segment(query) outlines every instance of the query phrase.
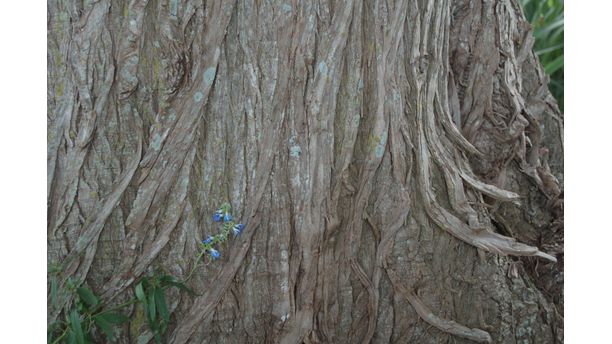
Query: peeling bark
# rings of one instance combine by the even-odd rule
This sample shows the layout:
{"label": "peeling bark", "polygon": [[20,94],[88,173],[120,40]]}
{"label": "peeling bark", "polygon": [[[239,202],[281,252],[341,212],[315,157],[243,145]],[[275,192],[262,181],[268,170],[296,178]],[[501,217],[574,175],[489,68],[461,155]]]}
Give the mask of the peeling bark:
{"label": "peeling bark", "polygon": [[[401,343],[482,342],[505,343],[563,343],[563,117],[546,88],[547,78],[532,51],[532,33],[516,0],[470,1],[453,0],[389,1],[185,1],[169,0],[95,1],[49,0],[48,11],[48,261],[64,263],[64,274],[86,282],[111,305],[128,296],[138,279],[157,267],[184,278],[197,257],[199,240],[216,230],[209,218],[218,205],[229,200],[237,219],[246,224],[243,234],[222,249],[222,260],[199,268],[190,283],[200,296],[194,298],[174,292],[169,300],[172,317],[165,343]],[[125,327],[120,342],[151,342],[149,331]]]}

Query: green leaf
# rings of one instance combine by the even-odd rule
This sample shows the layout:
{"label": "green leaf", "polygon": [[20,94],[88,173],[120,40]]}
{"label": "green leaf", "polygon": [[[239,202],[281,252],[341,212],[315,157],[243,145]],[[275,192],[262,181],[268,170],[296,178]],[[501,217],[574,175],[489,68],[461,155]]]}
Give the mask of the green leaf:
{"label": "green leaf", "polygon": [[564,63],[564,57],[565,56],[561,55],[551,62],[545,66],[545,70],[548,75],[551,75],[558,70],[563,67]]}
{"label": "green leaf", "polygon": [[563,88],[563,84],[560,82],[556,80],[551,79],[549,83],[552,89],[553,88]]}
{"label": "green leaf", "polygon": [[160,277],[161,285],[163,289],[166,289],[171,286],[175,287],[188,292],[189,293],[195,296],[195,292],[184,284],[184,283],[178,281],[174,276],[169,275],[165,275]]}
{"label": "green leaf", "polygon": [[175,287],[185,291],[192,295],[196,295],[196,294],[192,289],[188,287],[184,284],[180,282],[170,282],[172,283],[168,283],[165,289],[169,286]]}
{"label": "green leaf", "polygon": [[67,339],[68,344],[76,344],[77,342],[76,336],[74,332],[71,330],[68,332]]}
{"label": "green leaf", "polygon": [[555,50],[563,49],[564,45],[563,43],[559,44],[558,44],[545,48],[535,51],[535,52],[538,56],[552,52],[557,51]]}
{"label": "green leaf", "polygon": [[51,276],[50,289],[50,301],[53,308],[55,308],[57,305],[57,292],[58,290],[57,279],[54,275],[52,278]]}
{"label": "green leaf", "polygon": [[162,283],[165,282],[174,282],[178,280],[173,276],[171,275],[163,275],[159,277],[159,279]]}
{"label": "green leaf", "polygon": [[148,295],[149,313],[149,317],[151,321],[151,322],[155,322],[156,318],[156,309],[155,294],[156,293],[152,292]]}
{"label": "green leaf", "polygon": [[74,333],[75,341],[78,344],[84,344],[85,340],[81,325],[81,321],[79,313],[75,310],[73,310],[70,314],[69,318],[71,331]]}
{"label": "green leaf", "polygon": [[161,288],[156,288],[154,291],[155,295],[155,299],[159,313],[162,318],[165,321],[166,325],[169,321],[169,313],[166,302],[164,292]]}
{"label": "green leaf", "polygon": [[53,264],[49,264],[48,267],[48,273],[51,274],[57,275],[58,274],[62,271],[61,268],[61,264],[57,263]]}
{"label": "green leaf", "polygon": [[113,312],[105,312],[107,313],[102,313],[94,317],[95,322],[102,330],[110,341],[114,342],[114,334],[113,329],[115,325],[125,323],[130,319],[128,317],[122,314]]}
{"label": "green leaf", "polygon": [[[149,307],[145,293],[144,294],[143,281],[136,286],[135,291],[137,299],[139,300],[143,307],[143,309],[144,313],[147,318],[148,319],[150,319],[148,313],[149,315]],[[148,320],[149,323],[151,322]]]}
{"label": "green leaf", "polygon": [[128,317],[122,314],[119,313],[109,312],[108,312],[98,315],[104,318],[107,322],[114,324],[121,324],[126,322],[130,319]]}
{"label": "green leaf", "polygon": [[109,341],[114,342],[115,340],[114,336],[113,325],[102,315],[98,315],[93,318],[93,319],[96,325],[101,329],[108,339]]}
{"label": "green leaf", "polygon": [[146,305],[147,302],[143,287],[142,282],[136,286],[135,291],[136,296],[139,301]]}
{"label": "green leaf", "polygon": [[79,287],[78,289],[77,287],[77,292],[82,301],[86,304],[91,308],[95,307],[98,303],[99,301],[98,299],[90,289],[85,287]]}

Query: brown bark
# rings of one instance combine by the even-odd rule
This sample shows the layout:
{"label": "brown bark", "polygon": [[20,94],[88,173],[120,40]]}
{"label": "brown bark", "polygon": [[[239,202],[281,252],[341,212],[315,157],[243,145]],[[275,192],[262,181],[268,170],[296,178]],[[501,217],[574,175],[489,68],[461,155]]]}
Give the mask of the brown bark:
{"label": "brown bark", "polygon": [[[236,218],[247,225],[243,234],[222,249],[222,259],[199,269],[190,284],[201,296],[174,293],[170,297],[172,320],[165,343],[439,343],[444,342],[563,343],[563,118],[546,87],[548,80],[532,51],[533,37],[516,0],[472,1],[253,1],[101,0],[93,2],[49,0],[48,9],[48,261],[64,263],[64,274],[85,282],[111,304],[129,295],[136,281],[157,266],[183,278],[193,266],[201,238],[216,231],[210,215],[224,200],[232,204]],[[121,341],[142,343],[152,338],[145,325],[124,327]]]}

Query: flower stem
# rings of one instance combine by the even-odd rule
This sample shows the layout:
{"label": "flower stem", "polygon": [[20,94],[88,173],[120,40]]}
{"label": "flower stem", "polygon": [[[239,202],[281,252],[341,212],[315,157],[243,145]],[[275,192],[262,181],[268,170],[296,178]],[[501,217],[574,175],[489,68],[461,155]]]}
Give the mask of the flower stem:
{"label": "flower stem", "polygon": [[200,254],[199,254],[195,263],[193,267],[187,277],[182,283],[185,284],[191,279],[199,263],[206,251],[205,250],[201,250]]}

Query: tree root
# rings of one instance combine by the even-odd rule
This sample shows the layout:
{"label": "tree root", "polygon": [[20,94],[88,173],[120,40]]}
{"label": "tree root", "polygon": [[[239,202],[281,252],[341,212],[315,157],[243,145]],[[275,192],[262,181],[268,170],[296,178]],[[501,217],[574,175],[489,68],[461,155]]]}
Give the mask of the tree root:
{"label": "tree root", "polygon": [[484,343],[491,343],[492,339],[489,333],[483,330],[475,328],[469,328],[454,321],[441,318],[432,313],[432,312],[420,299],[412,290],[409,290],[402,285],[398,276],[392,269],[386,269],[386,270],[395,290],[406,297],[421,319],[442,331],[450,334],[477,342]]}
{"label": "tree root", "polygon": [[[416,147],[418,188],[422,198],[425,210],[430,218],[440,227],[461,240],[469,244],[493,253],[521,256],[538,256],[556,262],[556,258],[540,251],[535,247],[519,243],[514,239],[492,232],[486,227],[473,228],[456,216],[438,204],[431,183],[431,153],[444,172],[449,173],[450,169],[446,164],[453,162],[444,157],[444,151],[433,126],[433,108],[425,103],[425,108],[417,108],[417,132]],[[428,84],[435,83],[435,77],[427,81]],[[455,189],[460,189],[464,185],[454,185]],[[501,195],[499,189],[494,188],[496,194]],[[478,188],[480,191],[484,192],[483,188]],[[433,99],[432,95],[428,98]],[[456,167],[456,164],[450,165]]]}

